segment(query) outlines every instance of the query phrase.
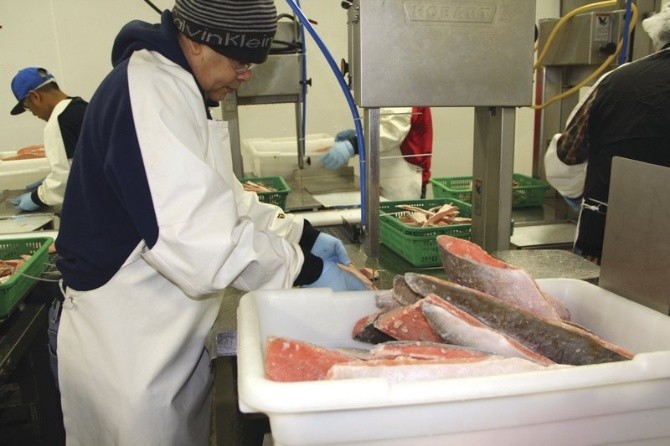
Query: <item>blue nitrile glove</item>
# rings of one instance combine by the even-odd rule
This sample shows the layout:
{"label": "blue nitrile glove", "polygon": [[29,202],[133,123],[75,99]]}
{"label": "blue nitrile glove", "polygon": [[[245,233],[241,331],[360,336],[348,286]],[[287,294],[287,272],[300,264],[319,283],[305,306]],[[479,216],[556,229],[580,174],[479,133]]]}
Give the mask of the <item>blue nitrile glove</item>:
{"label": "blue nitrile glove", "polygon": [[35,211],[41,207],[41,205],[34,203],[31,197],[31,192],[27,192],[11,199],[9,201],[22,211]]}
{"label": "blue nitrile glove", "polygon": [[573,211],[578,212],[580,211],[581,207],[582,197],[574,198],[570,198],[563,196],[565,197],[563,197],[566,203],[571,207]]}
{"label": "blue nitrile glove", "polygon": [[43,178],[41,179],[36,181],[25,186],[25,189],[28,191],[33,191],[37,189],[43,182],[45,178]]}
{"label": "blue nitrile glove", "polygon": [[348,129],[346,130],[341,131],[336,135],[335,140],[336,142],[348,140],[350,140],[355,137],[356,137],[356,131],[352,129]]}
{"label": "blue nitrile glove", "polygon": [[342,242],[337,238],[331,235],[322,232],[318,236],[310,252],[315,255],[321,258],[325,261],[326,260],[335,258],[340,263],[347,265],[351,263],[350,259]]}
{"label": "blue nitrile glove", "polygon": [[333,258],[328,260],[324,260],[323,270],[319,278],[314,283],[304,286],[308,288],[330,288],[334,291],[356,291],[367,290],[367,287],[359,280],[349,273],[342,270],[337,264],[338,262],[336,258]]}
{"label": "blue nitrile glove", "polygon": [[332,170],[337,169],[346,164],[350,157],[354,156],[354,150],[350,141],[336,141],[327,153],[321,157],[320,162],[325,168]]}

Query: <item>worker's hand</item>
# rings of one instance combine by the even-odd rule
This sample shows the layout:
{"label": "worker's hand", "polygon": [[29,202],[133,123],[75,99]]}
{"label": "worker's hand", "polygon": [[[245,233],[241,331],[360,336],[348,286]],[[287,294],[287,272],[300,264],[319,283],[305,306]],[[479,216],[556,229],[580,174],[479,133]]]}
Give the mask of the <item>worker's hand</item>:
{"label": "worker's hand", "polygon": [[341,131],[336,135],[335,140],[336,142],[350,140],[357,135],[354,129],[348,129],[346,130]]}
{"label": "worker's hand", "polygon": [[25,189],[28,191],[33,191],[37,189],[43,182],[45,178],[43,178],[41,179],[36,181],[25,186]]}
{"label": "worker's hand", "polygon": [[323,269],[320,277],[314,283],[304,286],[308,288],[330,288],[334,291],[358,291],[367,290],[367,287],[355,277],[349,273],[344,271],[338,267],[336,258],[332,258],[324,261]]}
{"label": "worker's hand", "polygon": [[354,150],[350,141],[336,141],[327,153],[321,157],[320,162],[324,167],[331,170],[335,170],[346,164],[350,157],[354,156]]}
{"label": "worker's hand", "polygon": [[318,236],[310,252],[315,255],[323,259],[324,261],[328,259],[336,259],[336,261],[345,265],[349,265],[351,261],[342,242],[338,238],[322,232]]}
{"label": "worker's hand", "polygon": [[565,197],[563,197],[566,203],[571,207],[573,211],[578,212],[580,211],[581,207],[582,197],[574,198],[570,198],[563,196]]}
{"label": "worker's hand", "polygon": [[27,192],[23,194],[8,200],[18,208],[23,211],[33,211],[38,210],[41,206],[33,202],[31,198],[31,192]]}

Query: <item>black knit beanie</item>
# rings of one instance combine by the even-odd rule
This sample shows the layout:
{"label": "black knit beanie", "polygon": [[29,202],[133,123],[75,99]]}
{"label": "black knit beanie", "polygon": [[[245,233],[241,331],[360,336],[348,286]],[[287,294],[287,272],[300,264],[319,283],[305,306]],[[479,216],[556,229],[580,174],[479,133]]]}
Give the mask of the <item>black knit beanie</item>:
{"label": "black knit beanie", "polygon": [[190,39],[204,44],[223,55],[241,63],[261,63],[266,60],[276,31],[277,23],[277,13],[273,0],[176,0],[173,11],[174,23],[177,29]]}

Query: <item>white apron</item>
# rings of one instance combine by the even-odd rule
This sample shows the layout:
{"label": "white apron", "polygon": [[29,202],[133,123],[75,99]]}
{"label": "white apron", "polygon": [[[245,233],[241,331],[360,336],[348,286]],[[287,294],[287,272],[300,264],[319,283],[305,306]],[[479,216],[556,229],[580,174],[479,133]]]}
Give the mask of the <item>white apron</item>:
{"label": "white apron", "polygon": [[[67,445],[143,445],[209,445],[211,405],[211,376],[209,356],[203,346],[219,311],[221,300],[220,293],[198,300],[190,298],[178,287],[155,270],[143,257],[152,255],[144,243],[140,243],[112,279],[99,289],[83,292],[67,288],[58,337],[59,375]],[[222,153],[220,142],[228,135],[224,124],[212,122],[210,126],[210,145],[207,159],[213,164],[226,163],[217,154]]]}
{"label": "white apron", "polygon": [[395,201],[400,200],[414,200],[419,199],[421,195],[422,177],[422,168],[409,163],[404,159],[399,150],[396,158],[385,158],[383,153],[380,162],[380,195],[389,200]]}

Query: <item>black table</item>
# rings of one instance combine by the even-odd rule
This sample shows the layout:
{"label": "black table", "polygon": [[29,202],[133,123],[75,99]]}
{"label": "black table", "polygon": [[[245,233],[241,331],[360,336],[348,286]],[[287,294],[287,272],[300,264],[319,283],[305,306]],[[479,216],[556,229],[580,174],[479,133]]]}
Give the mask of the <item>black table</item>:
{"label": "black table", "polygon": [[57,446],[65,444],[59,395],[51,372],[48,348],[48,311],[57,288],[55,283],[39,282],[26,295],[25,299],[0,324],[0,444],[7,446],[14,445],[28,446],[33,445],[42,445]]}

